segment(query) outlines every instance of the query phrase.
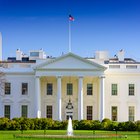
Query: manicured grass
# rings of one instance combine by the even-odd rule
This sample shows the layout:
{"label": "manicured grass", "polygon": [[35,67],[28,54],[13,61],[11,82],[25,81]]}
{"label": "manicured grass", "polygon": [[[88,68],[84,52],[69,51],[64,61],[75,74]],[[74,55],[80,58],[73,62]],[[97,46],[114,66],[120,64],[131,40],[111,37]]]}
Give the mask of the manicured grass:
{"label": "manicured grass", "polygon": [[[66,130],[46,130],[46,135],[50,135],[54,136],[57,135],[62,135],[62,138],[61,136],[59,138],[53,137],[49,138],[45,138],[44,131],[42,130],[29,130],[27,131],[23,131],[23,133],[22,135],[20,131],[0,131],[0,140],[44,140],[42,139],[49,140],[68,140],[66,139],[75,140],[87,140],[85,139],[92,140],[121,140],[125,139],[130,140],[140,140],[140,132],[127,132],[105,131],[97,131],[75,130],[74,132],[74,136],[76,137],[67,137],[66,134],[67,133]],[[32,138],[32,135],[39,135],[42,137],[40,138]],[[18,137],[18,135],[22,136],[27,135],[31,137],[26,138],[22,137]],[[87,136],[87,138],[79,138],[75,136]],[[88,138],[88,136],[98,136],[93,138]],[[106,135],[111,137],[106,138],[101,136],[107,136]],[[118,137],[116,137],[116,132],[117,134]],[[65,139],[63,136],[66,136]],[[124,137],[127,136],[127,138]]]}

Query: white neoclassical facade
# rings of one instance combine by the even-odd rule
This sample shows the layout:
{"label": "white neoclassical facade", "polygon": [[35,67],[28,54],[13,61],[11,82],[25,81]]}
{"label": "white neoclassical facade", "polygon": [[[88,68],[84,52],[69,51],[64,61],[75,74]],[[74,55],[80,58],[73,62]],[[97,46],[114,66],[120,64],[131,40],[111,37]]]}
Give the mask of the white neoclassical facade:
{"label": "white neoclassical facade", "polygon": [[122,50],[118,52],[117,56],[110,58],[108,57],[108,53],[103,51],[96,52],[95,56],[92,58],[83,58],[79,56],[72,53],[68,53],[56,58],[52,57],[46,57],[46,56],[43,50],[35,51],[30,51],[29,56],[22,55],[22,52],[18,49],[16,52],[16,57],[10,57],[5,61],[1,61],[1,72],[4,74],[1,76],[2,82],[0,98],[0,117],[7,117],[11,119],[15,117],[42,118],[50,118],[61,121],[68,119],[69,115],[73,120],[81,120],[85,119],[94,120],[98,120],[102,121],[104,118],[108,118],[114,121],[133,121],[140,120],[140,63],[130,58],[124,58],[124,51]]}

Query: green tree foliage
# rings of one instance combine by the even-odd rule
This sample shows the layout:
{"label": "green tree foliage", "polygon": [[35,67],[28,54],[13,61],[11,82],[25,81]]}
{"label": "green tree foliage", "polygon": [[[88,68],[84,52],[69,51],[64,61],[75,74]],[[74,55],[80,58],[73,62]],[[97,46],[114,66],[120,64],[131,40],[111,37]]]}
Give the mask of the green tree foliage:
{"label": "green tree foliage", "polygon": [[[44,132],[47,130],[65,130],[67,129],[68,121],[55,121],[51,119],[43,118],[37,119],[39,118],[14,118],[11,120],[10,120],[7,118],[0,118],[0,130],[21,130],[22,133],[25,130],[44,130]],[[110,120],[106,118],[101,122],[98,120],[80,120],[82,121],[74,120],[72,121],[73,125],[73,129],[76,130],[103,130],[120,131],[140,131],[140,121],[132,122],[133,121],[121,122],[115,122]]]}
{"label": "green tree foliage", "polygon": [[0,121],[0,130],[9,130],[10,124],[9,122],[11,121],[7,118],[1,118]]}
{"label": "green tree foliage", "polygon": [[30,119],[24,118],[20,118],[19,125],[20,123],[20,129],[21,131],[25,130],[29,130],[30,128]]}
{"label": "green tree foliage", "polygon": [[136,128],[136,130],[140,132],[140,120],[135,122]]}
{"label": "green tree foliage", "polygon": [[101,129],[105,130],[109,130],[109,128],[112,122],[110,119],[105,118],[105,119],[102,120],[101,125]]}

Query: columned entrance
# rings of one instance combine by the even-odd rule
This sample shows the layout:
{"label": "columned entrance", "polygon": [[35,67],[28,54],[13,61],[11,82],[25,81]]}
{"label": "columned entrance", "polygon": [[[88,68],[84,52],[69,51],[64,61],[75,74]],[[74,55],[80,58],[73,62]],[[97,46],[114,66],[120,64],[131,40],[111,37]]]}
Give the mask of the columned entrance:
{"label": "columned entrance", "polygon": [[[34,67],[35,75],[37,76],[35,82],[35,97],[34,95],[35,103],[35,117],[41,118],[40,117],[52,116],[52,119],[62,121],[62,120],[66,120],[67,116],[71,116],[75,120],[81,120],[89,118],[97,119],[101,120],[103,119],[105,114],[104,105],[104,82],[103,78],[98,78],[102,75],[103,75],[106,68],[104,66],[100,65],[95,62],[85,59],[79,56],[72,53],[68,53],[57,58],[50,58],[45,61],[46,62],[39,63]],[[73,105],[73,111],[67,111],[66,113],[66,106],[68,102],[69,98],[69,96]],[[47,112],[44,106],[49,106],[51,109],[51,111],[47,110]],[[70,82],[68,81],[69,77],[70,77],[72,81]],[[92,108],[91,112],[86,108]]]}
{"label": "columned entrance", "polygon": [[[55,76],[51,77],[47,76],[45,77],[36,77],[35,84],[36,91],[35,92],[35,117],[39,118],[42,117],[46,117],[46,109],[43,105],[52,106],[52,114],[48,114],[53,117],[52,118],[60,121],[68,119],[70,117],[75,120],[79,120],[88,119],[89,112],[87,112],[87,107],[92,107],[92,119],[99,119],[101,122],[105,117],[105,112],[104,91],[104,77],[102,76],[98,77],[74,76]],[[47,91],[48,90],[46,85],[50,85],[51,84],[52,89],[48,89],[53,92],[52,93],[51,95],[46,93]],[[70,89],[72,93],[70,96],[68,93],[68,85],[72,85],[70,87],[73,89]],[[44,111],[45,109],[45,113],[43,112],[40,111]],[[43,80],[42,82],[40,81]]]}

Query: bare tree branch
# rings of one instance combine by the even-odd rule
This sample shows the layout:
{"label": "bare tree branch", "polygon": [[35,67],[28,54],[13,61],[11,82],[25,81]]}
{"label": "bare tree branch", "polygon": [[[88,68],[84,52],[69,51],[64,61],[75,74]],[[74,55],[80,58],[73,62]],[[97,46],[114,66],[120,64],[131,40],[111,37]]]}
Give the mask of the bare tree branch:
{"label": "bare tree branch", "polygon": [[5,74],[2,70],[2,69],[7,67],[7,64],[5,63],[0,62],[0,96],[4,96],[4,91],[6,79]]}

